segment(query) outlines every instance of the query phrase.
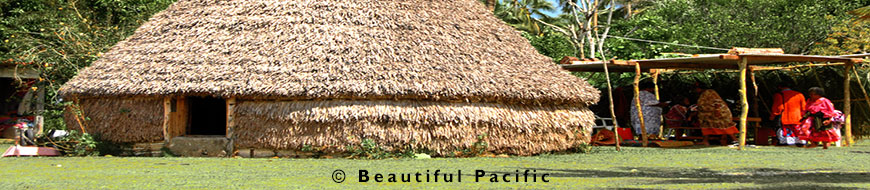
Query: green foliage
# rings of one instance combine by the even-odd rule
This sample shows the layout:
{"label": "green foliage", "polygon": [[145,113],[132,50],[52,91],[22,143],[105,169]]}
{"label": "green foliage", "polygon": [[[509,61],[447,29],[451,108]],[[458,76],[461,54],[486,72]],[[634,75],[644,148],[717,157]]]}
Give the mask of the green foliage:
{"label": "green foliage", "polygon": [[380,146],[371,139],[366,138],[362,140],[358,147],[357,146],[349,145],[347,148],[350,153],[351,151],[351,157],[358,158],[377,159],[381,159],[388,158],[391,156],[389,152],[386,151]]}
{"label": "green foliage", "polygon": [[467,151],[465,151],[465,155],[470,156],[478,156],[483,154],[486,153],[488,147],[488,143],[486,141],[487,134],[484,133],[477,136],[477,140],[474,144],[473,142],[471,149]]}
{"label": "green foliage", "polygon": [[816,43],[812,50],[812,54],[825,55],[836,55],[857,54],[870,52],[870,22],[866,21],[860,21],[844,20],[839,24],[831,28],[832,32],[821,42]]}
{"label": "green foliage", "polygon": [[859,19],[863,20],[865,21],[870,20],[870,6],[866,6],[852,11],[849,13],[859,17]]}
{"label": "green foliage", "polygon": [[0,0],[0,50],[0,63],[32,68],[39,71],[40,77],[36,85],[41,88],[46,88],[46,99],[51,101],[45,106],[48,111],[46,121],[50,123],[49,128],[61,128],[60,113],[64,106],[58,99],[57,91],[60,86],[78,73],[79,69],[88,66],[116,43],[130,35],[153,14],[165,8],[175,0],[32,0],[26,1]]}
{"label": "green foliage", "polygon": [[[781,47],[788,53],[808,53],[813,43],[822,41],[830,31],[831,27],[850,17],[846,12],[866,4],[870,4],[868,0],[839,0],[823,1],[801,0],[788,1],[776,0],[664,0],[655,2],[648,10],[630,20],[620,20],[616,22],[613,29],[614,35],[676,43],[724,48],[739,47]],[[629,41],[621,39],[608,39],[608,47],[611,53],[623,59],[633,59],[652,58],[664,52],[704,53],[722,53],[722,51]]]}
{"label": "green foliage", "polygon": [[573,56],[575,55],[573,47],[570,42],[568,38],[563,35],[559,33],[553,32],[548,30],[543,33],[543,35],[535,35],[525,32],[522,33],[522,36],[529,40],[532,46],[535,47],[538,52],[553,59],[555,63],[557,62],[566,56]]}
{"label": "green foliage", "polygon": [[87,133],[80,133],[77,131],[71,130],[68,136],[58,139],[48,139],[46,136],[38,140],[45,146],[55,147],[67,156],[89,156],[112,155],[124,155],[130,149],[131,145],[123,143],[114,143],[102,140],[98,135],[94,135]]}
{"label": "green foliage", "polygon": [[548,0],[513,0],[511,1],[495,1],[495,7],[494,14],[499,18],[508,24],[521,31],[528,32],[537,35],[541,35],[545,27],[536,22],[533,18],[542,18],[547,19],[549,16],[543,12],[555,10],[554,5]]}

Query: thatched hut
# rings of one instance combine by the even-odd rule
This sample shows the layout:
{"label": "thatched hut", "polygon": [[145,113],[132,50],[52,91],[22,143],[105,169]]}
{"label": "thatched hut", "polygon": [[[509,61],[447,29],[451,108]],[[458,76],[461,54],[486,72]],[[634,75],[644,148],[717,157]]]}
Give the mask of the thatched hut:
{"label": "thatched hut", "polygon": [[230,140],[230,147],[241,149],[299,150],[305,147],[321,147],[327,151],[340,152],[348,145],[370,138],[388,150],[412,146],[441,154],[470,147],[484,134],[489,152],[522,155],[562,150],[588,141],[594,116],[586,107],[598,101],[599,92],[584,81],[561,70],[546,57],[539,54],[518,32],[495,17],[475,0],[434,1],[412,0],[365,0],[349,1],[327,0],[181,0],[155,15],[131,36],[118,44],[61,88],[64,97],[75,102],[79,111],[67,112],[67,122],[71,129],[81,125],[90,133],[99,133],[107,140],[136,143],[169,141],[176,137],[190,135],[216,135]]}

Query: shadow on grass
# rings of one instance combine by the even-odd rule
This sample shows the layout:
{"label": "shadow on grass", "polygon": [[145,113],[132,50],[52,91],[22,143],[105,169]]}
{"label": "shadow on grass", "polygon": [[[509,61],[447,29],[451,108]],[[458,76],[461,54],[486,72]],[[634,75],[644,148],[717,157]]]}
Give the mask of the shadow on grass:
{"label": "shadow on grass", "polygon": [[705,168],[662,168],[640,167],[620,167],[606,170],[584,170],[537,168],[519,168],[523,170],[535,170],[539,173],[551,173],[550,177],[585,178],[659,178],[663,180],[647,181],[638,181],[639,184],[656,185],[691,184],[729,183],[756,184],[758,188],[785,189],[793,188],[802,189],[845,189],[832,184],[843,183],[868,183],[870,179],[870,172],[852,172],[812,170],[793,170],[773,168],[743,168],[727,172],[715,171]]}

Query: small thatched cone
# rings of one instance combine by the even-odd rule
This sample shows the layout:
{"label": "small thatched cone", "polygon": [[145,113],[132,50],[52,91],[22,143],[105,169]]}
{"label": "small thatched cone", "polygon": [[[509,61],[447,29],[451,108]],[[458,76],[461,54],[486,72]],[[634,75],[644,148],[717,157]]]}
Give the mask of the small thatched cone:
{"label": "small thatched cone", "polygon": [[[412,142],[420,147],[441,152],[467,148],[477,135],[486,133],[492,151],[519,154],[531,154],[554,150],[563,150],[573,144],[585,142],[593,118],[586,107],[598,101],[599,92],[584,81],[561,70],[546,57],[539,54],[513,29],[496,18],[475,0],[434,1],[413,0],[301,1],[255,0],[220,1],[199,0],[180,0],[148,21],[130,37],[118,44],[101,58],[62,87],[62,94],[82,99],[115,97],[113,101],[125,101],[123,97],[203,96],[234,97],[239,99],[238,146],[284,149],[296,149],[302,146],[326,146],[343,147],[362,138],[372,138],[389,147],[401,147]],[[88,115],[91,124],[117,119],[117,114]],[[121,141],[138,141],[133,139],[151,139],[111,133],[103,135]],[[103,106],[121,106],[126,104],[116,103]],[[85,109],[98,109],[93,106],[81,106]],[[105,107],[107,111],[120,107]],[[86,114],[99,112],[83,110]]]}

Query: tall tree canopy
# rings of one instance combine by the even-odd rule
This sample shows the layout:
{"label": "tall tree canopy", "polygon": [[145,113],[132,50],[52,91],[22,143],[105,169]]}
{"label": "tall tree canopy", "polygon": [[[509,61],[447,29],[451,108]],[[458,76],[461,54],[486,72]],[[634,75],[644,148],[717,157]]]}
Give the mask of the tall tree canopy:
{"label": "tall tree canopy", "polygon": [[[643,39],[685,44],[723,48],[738,47],[763,47],[782,48],[788,53],[808,53],[815,43],[825,40],[832,27],[837,25],[843,20],[850,18],[849,11],[870,4],[869,0],[830,0],[826,1],[804,0],[679,0],[652,1],[652,5],[641,14],[636,15],[631,19],[617,21],[614,26],[614,35]],[[660,44],[652,44],[621,39],[610,39],[608,43],[611,52],[623,59],[652,58],[664,52],[709,53],[722,53],[722,51]]]}

